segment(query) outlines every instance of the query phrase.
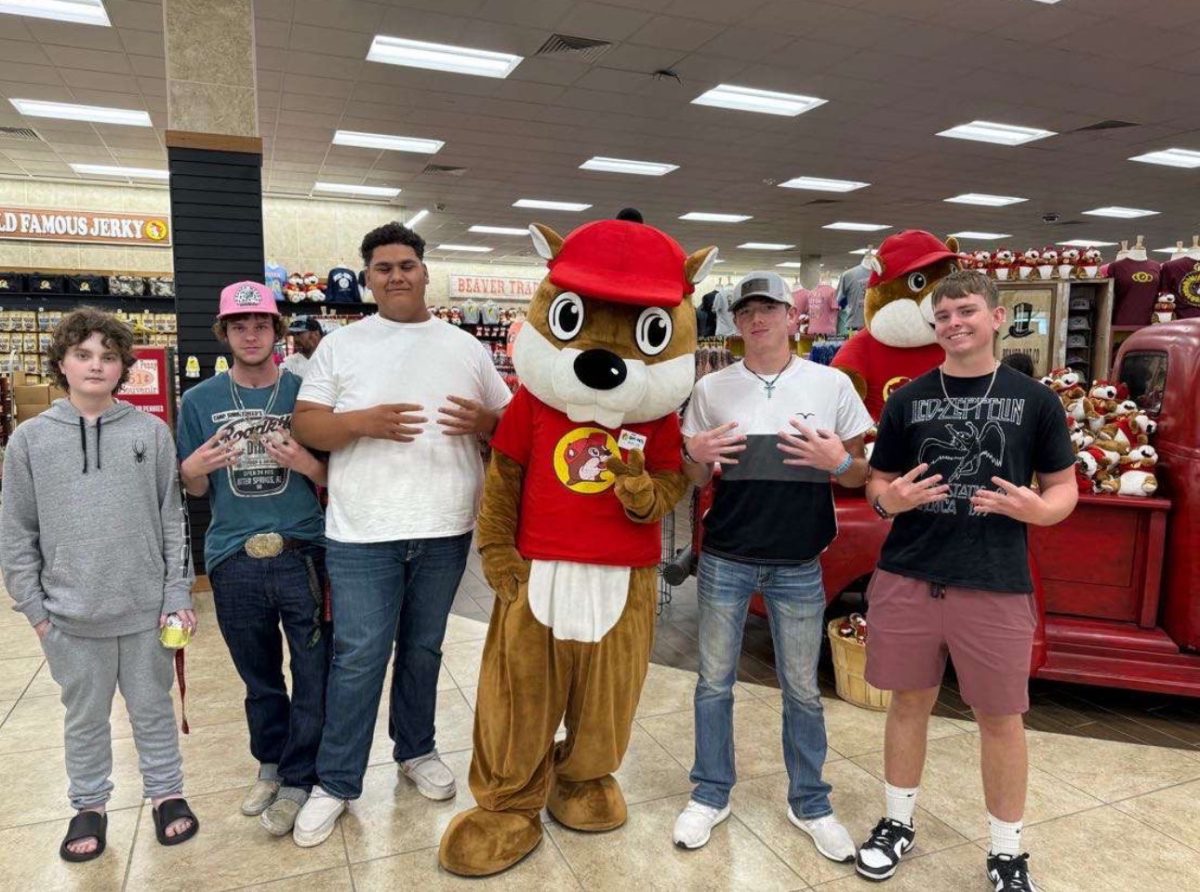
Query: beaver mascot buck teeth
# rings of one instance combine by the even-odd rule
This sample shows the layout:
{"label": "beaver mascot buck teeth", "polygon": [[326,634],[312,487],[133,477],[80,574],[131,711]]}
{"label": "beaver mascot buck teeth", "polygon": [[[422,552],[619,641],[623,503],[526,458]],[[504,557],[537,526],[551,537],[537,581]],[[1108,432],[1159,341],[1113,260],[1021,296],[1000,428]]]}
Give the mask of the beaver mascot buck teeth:
{"label": "beaver mascot buck teeth", "polygon": [[[564,239],[545,226],[530,226],[535,245],[549,265],[514,347],[514,365],[522,384],[494,434],[476,536],[485,574],[496,595],[479,676],[470,787],[478,806],[454,817],[442,838],[438,860],[447,871],[466,876],[493,875],[515,864],[542,841],[540,810],[545,806],[560,824],[581,831],[610,831],[626,822],[626,803],[614,776],[626,751],[653,641],[661,518],[670,513],[687,487],[681,464],[682,439],[677,411],[694,386],[695,312],[687,298],[717,258],[713,247],[689,256],[668,235],[640,222],[608,220],[585,224]],[[568,736],[556,745],[554,735],[564,717]]]}

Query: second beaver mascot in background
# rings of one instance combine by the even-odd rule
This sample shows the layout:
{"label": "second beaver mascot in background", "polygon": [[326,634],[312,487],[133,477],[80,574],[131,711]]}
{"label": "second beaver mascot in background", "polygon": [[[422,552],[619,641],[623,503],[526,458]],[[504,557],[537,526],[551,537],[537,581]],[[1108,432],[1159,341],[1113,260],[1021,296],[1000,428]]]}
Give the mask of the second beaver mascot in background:
{"label": "second beaver mascot in background", "polygon": [[[695,313],[688,297],[716,259],[715,247],[687,255],[670,236],[641,222],[605,220],[584,224],[564,239],[545,226],[531,225],[531,236],[550,270],[535,295],[515,346],[514,365],[522,384],[496,430],[476,533],[485,574],[497,596],[482,656],[469,784],[478,806],[456,816],[442,836],[440,865],[458,875],[485,876],[506,870],[536,848],[543,835],[539,812],[545,806],[560,824],[579,831],[609,831],[627,820],[625,799],[613,775],[626,751],[653,644],[661,520],[686,491],[678,410],[694,383]],[[566,739],[555,744],[555,732],[565,719]]]}

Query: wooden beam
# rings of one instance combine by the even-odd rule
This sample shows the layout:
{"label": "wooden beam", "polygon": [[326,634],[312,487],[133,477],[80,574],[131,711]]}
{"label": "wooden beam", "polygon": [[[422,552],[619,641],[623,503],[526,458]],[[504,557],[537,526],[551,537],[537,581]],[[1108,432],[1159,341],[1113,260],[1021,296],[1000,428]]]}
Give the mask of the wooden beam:
{"label": "wooden beam", "polygon": [[251,137],[172,130],[165,131],[165,143],[168,148],[180,148],[235,152],[261,155],[263,151],[263,142],[261,137]]}

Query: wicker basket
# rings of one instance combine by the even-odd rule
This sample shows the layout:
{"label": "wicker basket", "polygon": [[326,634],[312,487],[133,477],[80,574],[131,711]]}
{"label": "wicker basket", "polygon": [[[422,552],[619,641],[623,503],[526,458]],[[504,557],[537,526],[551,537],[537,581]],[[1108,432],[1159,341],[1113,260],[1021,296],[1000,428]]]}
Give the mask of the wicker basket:
{"label": "wicker basket", "polygon": [[865,681],[866,655],[866,645],[858,643],[854,638],[842,638],[837,631],[843,618],[837,618],[828,623],[827,630],[831,645],[836,681],[836,692],[841,699],[853,704],[870,710],[887,711],[892,692],[880,690],[872,686]]}

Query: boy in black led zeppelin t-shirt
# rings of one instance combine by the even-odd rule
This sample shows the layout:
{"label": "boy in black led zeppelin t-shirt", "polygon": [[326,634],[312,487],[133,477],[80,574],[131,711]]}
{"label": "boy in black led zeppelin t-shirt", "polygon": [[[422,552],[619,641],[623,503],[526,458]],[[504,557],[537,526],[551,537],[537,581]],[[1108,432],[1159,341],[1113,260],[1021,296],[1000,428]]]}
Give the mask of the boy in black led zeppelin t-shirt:
{"label": "boy in black led zeppelin t-shirt", "polygon": [[[1026,524],[1051,525],[1065,518],[1075,506],[1074,457],[1060,403],[1049,388],[995,360],[993,339],[1006,318],[993,281],[978,271],[957,271],[939,282],[932,294],[935,334],[946,355],[945,363],[894,392],[884,407],[872,458],[866,496],[883,518],[895,518],[867,592],[870,636],[865,677],[870,684],[893,692],[886,729],[884,771],[887,810],[857,854],[856,872],[875,881],[889,878],[914,842],[913,814],[924,761],[928,718],[938,694],[948,655],[954,662],[962,698],[972,707],[980,729],[983,784],[991,834],[986,873],[996,892],[1035,889],[1020,842],[1028,769],[1022,713],[1028,710],[1028,674],[1036,616],[1026,548]],[[1038,491],[1026,485],[1036,477]]]}

